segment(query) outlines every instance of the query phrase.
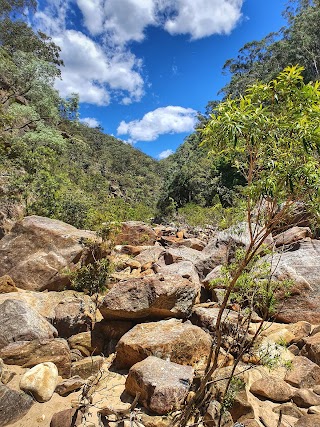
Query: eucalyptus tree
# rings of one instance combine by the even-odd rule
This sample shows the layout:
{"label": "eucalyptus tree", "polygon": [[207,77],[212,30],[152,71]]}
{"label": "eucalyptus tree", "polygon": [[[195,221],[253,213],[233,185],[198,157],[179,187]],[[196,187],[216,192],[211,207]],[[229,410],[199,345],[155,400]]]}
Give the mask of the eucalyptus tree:
{"label": "eucalyptus tree", "polygon": [[[281,284],[274,283],[270,271],[266,277],[257,277],[257,267],[259,270],[260,254],[273,231],[279,226],[294,207],[296,202],[303,203],[317,214],[320,198],[320,170],[319,166],[320,138],[320,81],[304,83],[302,74],[304,70],[300,66],[287,67],[274,79],[267,83],[257,83],[249,87],[244,95],[234,99],[229,98],[217,106],[216,111],[202,131],[203,143],[216,154],[223,154],[245,179],[248,184],[242,188],[241,194],[245,202],[249,242],[245,250],[238,253],[232,265],[226,266],[225,275],[222,279],[225,291],[215,326],[215,339],[206,370],[200,385],[179,419],[179,424],[185,426],[192,414],[196,413],[204,402],[214,376],[218,368],[223,335],[223,314],[229,302],[230,296],[236,291],[249,293],[261,303],[261,295],[264,306],[262,310],[263,319],[267,320],[273,307],[275,290],[281,288]],[[253,344],[262,328],[251,339],[242,341],[227,385],[231,385],[231,378],[242,356]],[[255,307],[255,302],[251,301],[251,307]],[[256,288],[253,293],[248,287]]]}

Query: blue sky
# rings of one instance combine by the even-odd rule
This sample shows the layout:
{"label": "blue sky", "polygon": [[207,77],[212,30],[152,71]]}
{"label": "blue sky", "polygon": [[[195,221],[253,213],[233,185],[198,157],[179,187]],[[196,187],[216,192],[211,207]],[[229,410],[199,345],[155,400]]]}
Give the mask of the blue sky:
{"label": "blue sky", "polygon": [[105,132],[130,143],[147,154],[159,159],[174,151],[193,130],[197,111],[204,112],[207,101],[219,98],[218,91],[227,83],[229,76],[221,75],[224,61],[235,56],[244,43],[261,38],[272,31],[276,31],[285,24],[281,14],[285,7],[286,0],[199,0],[41,0],[33,24],[48,33],[62,49],[61,54],[66,66],[62,68],[62,80],[55,83],[63,97],[74,91],[80,94],[80,117],[90,126],[101,125]]}

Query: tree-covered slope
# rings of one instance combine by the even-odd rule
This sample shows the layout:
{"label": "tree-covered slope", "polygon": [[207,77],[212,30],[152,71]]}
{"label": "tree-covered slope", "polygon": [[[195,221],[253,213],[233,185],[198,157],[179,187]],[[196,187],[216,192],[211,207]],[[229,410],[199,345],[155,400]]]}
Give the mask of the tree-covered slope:
{"label": "tree-covered slope", "polygon": [[21,14],[25,6],[34,6],[34,1],[17,0],[13,2],[0,2],[0,186],[1,207],[15,203],[23,206],[26,214],[36,214],[60,219],[79,227],[97,227],[105,220],[147,219],[153,216],[158,193],[160,186],[159,166],[157,162],[139,151],[115,138],[104,134],[98,129],[91,129],[78,122],[78,99],[76,94],[67,99],[62,99],[54,88],[54,81],[60,74],[59,66],[63,64],[59,57],[60,48],[53,43],[51,39],[42,33],[35,33],[25,22]]}

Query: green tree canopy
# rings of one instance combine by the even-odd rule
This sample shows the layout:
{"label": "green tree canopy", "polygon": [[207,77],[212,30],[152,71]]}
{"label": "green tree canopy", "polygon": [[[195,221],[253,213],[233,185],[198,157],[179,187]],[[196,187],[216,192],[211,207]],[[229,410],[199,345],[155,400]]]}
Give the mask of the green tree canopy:
{"label": "green tree canopy", "polygon": [[320,82],[305,84],[302,77],[303,67],[288,67],[269,83],[257,83],[248,88],[245,95],[235,99],[230,98],[220,104],[217,108],[217,115],[212,115],[211,119],[205,128],[201,131],[204,138],[204,144],[210,147],[214,153],[223,153],[244,177],[248,185],[243,189],[248,201],[248,212],[262,197],[267,196],[276,203],[302,200],[309,204],[316,204],[319,199],[320,191],[319,153],[320,147]]}

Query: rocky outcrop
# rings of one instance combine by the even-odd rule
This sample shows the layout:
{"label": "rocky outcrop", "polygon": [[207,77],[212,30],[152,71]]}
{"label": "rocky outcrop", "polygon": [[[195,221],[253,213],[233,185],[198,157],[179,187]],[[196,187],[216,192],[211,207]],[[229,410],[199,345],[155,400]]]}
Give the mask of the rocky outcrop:
{"label": "rocky outcrop", "polygon": [[122,337],[119,342],[116,349],[117,351],[114,363],[118,368],[129,368],[149,356],[153,355],[172,362],[185,365],[203,365],[207,358],[210,351],[211,343],[211,337],[200,328],[189,323],[183,323],[178,320],[172,319],[163,321],[140,324],[136,326]]}
{"label": "rocky outcrop", "polygon": [[9,274],[19,288],[39,291],[47,289],[54,290],[60,290],[64,288],[68,282],[68,279],[64,271],[68,268],[72,269],[79,260],[85,247],[82,243],[85,239],[91,240],[95,239],[95,233],[76,229],[75,227],[59,221],[37,216],[30,216],[15,224],[10,233],[4,236],[0,242],[0,276]]}
{"label": "rocky outcrop", "polygon": [[117,283],[107,294],[99,308],[100,311],[104,318],[109,319],[150,319],[171,317],[184,318],[190,314],[193,305],[200,290],[200,287],[193,284],[188,280],[184,279],[177,275],[164,276],[160,275],[150,276],[139,279],[134,279]]}
{"label": "rocky outcrop", "polygon": [[58,380],[58,371],[55,365],[51,362],[47,362],[35,366],[28,371],[24,374],[20,381],[20,388],[26,392],[30,394],[39,402],[45,402],[51,399],[56,387]]}
{"label": "rocky outcrop", "polygon": [[21,341],[31,341],[35,339],[46,339],[56,337],[58,334],[56,329],[52,325],[29,306],[29,305],[22,301],[12,300],[7,300],[0,305],[0,350],[12,342]]}
{"label": "rocky outcrop", "polygon": [[30,396],[25,393],[12,390],[6,386],[0,383],[0,426],[3,427],[13,423],[17,421],[23,417],[30,409],[34,402],[31,396]]}
{"label": "rocky outcrop", "polygon": [[139,401],[148,409],[160,415],[166,414],[173,410],[178,410],[185,399],[193,380],[194,372],[190,366],[184,366],[157,358],[158,357],[150,356],[149,357],[131,367],[125,385],[126,391],[134,397],[139,393]]}

